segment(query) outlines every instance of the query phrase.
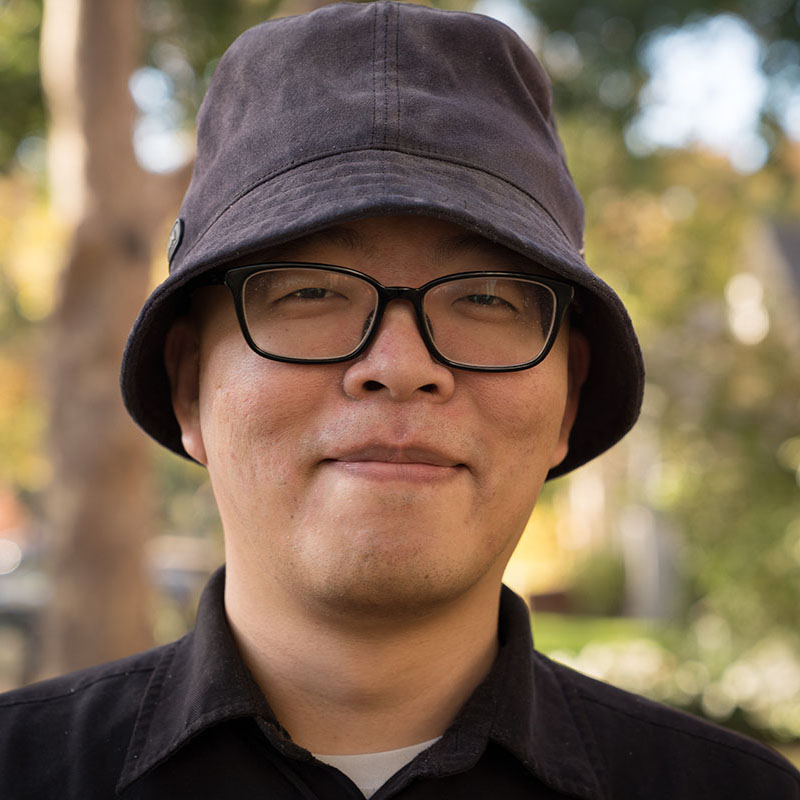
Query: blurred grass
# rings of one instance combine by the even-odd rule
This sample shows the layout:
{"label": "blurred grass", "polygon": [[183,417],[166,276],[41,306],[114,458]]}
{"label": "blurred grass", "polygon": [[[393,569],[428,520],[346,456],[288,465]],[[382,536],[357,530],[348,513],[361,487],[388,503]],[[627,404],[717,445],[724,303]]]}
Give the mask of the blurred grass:
{"label": "blurred grass", "polygon": [[631,640],[645,637],[659,639],[659,626],[648,620],[619,617],[574,616],[547,612],[533,612],[532,617],[532,627],[536,649],[546,653],[560,650],[577,653],[590,642],[611,642]]}

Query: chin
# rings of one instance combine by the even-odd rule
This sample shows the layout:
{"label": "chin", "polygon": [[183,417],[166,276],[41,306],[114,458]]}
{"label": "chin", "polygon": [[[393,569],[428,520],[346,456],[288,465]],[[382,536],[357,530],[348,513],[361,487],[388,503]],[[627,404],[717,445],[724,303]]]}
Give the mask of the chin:
{"label": "chin", "polygon": [[394,621],[419,619],[446,607],[469,594],[486,576],[486,570],[459,571],[417,566],[394,567],[386,564],[350,573],[340,571],[317,584],[306,588],[305,597],[319,615],[351,622],[355,620],[364,625]]}

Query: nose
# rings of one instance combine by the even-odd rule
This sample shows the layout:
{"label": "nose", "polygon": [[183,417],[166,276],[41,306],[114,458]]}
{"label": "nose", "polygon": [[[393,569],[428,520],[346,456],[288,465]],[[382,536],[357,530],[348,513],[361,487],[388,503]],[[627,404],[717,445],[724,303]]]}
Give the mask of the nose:
{"label": "nose", "polygon": [[454,376],[451,369],[433,359],[421,337],[412,306],[407,302],[395,300],[387,306],[378,330],[365,353],[354,361],[349,363],[344,376],[343,387],[347,395],[355,399],[360,399],[382,391],[393,401],[404,401],[418,396],[428,398],[435,402],[444,402],[451,397],[454,389]]}

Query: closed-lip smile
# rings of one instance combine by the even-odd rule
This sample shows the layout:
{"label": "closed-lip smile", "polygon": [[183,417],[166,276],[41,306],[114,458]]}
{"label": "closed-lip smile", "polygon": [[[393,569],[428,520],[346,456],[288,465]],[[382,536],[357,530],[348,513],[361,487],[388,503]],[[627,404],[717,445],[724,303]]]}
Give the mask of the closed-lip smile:
{"label": "closed-lip smile", "polygon": [[349,448],[345,448],[323,461],[353,473],[367,477],[399,480],[426,480],[449,477],[465,468],[465,464],[457,458],[442,450],[423,445],[389,445],[378,443],[370,443]]}

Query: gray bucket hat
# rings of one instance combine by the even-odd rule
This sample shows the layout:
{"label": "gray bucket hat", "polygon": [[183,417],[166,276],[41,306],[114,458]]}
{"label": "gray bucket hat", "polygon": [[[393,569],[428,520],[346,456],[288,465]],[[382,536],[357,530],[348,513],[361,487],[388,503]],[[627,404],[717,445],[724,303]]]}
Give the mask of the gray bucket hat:
{"label": "gray bucket hat", "polygon": [[266,22],[240,35],[219,62],[198,116],[198,145],[193,177],[169,242],[170,275],[148,298],[131,332],[123,358],[121,380],[124,401],[134,420],[161,444],[186,457],[173,411],[163,358],[164,336],[185,302],[187,287],[202,274],[262,249],[344,221],[379,215],[418,214],[450,221],[524,255],[576,285],[581,311],[575,323],[585,332],[591,347],[591,361],[566,459],[550,472],[549,478],[572,470],[615,444],[632,427],[640,410],[644,379],[642,357],[628,314],[616,294],[588,268],[583,257],[583,206],[566,165],[553,120],[548,79],[530,49],[505,25],[480,15],[384,1],[365,4],[336,3],[305,15]]}

